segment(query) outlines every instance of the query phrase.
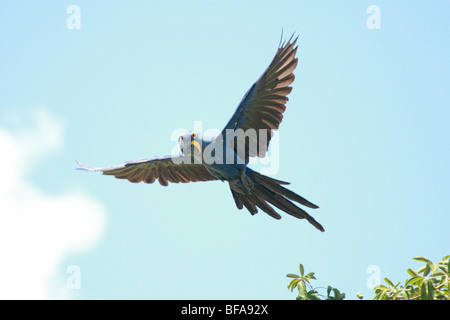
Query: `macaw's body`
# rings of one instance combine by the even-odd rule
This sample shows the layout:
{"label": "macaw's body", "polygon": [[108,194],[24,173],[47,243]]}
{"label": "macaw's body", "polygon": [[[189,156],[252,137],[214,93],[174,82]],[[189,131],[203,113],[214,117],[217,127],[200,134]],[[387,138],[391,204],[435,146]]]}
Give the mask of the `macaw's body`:
{"label": "macaw's body", "polygon": [[253,215],[260,209],[275,219],[281,219],[280,215],[274,210],[273,206],[299,219],[306,219],[320,231],[324,231],[323,227],[305,211],[293,203],[293,201],[313,209],[319,207],[284,187],[288,183],[265,176],[247,167],[250,157],[265,157],[274,130],[278,129],[286,108],[287,96],[292,90],[291,84],[294,80],[293,72],[297,65],[295,38],[291,43],[292,37],[288,42],[280,45],[272,62],[263,74],[252,86],[245,95],[231,119],[217,137],[205,137],[196,132],[188,132],[178,138],[181,154],[128,162],[123,165],[109,168],[89,168],[79,163],[84,170],[99,171],[106,175],[112,175],[120,179],[127,179],[132,182],[154,183],[157,178],[161,185],[166,186],[171,183],[221,180],[228,182],[233,198],[239,210],[245,208]]}

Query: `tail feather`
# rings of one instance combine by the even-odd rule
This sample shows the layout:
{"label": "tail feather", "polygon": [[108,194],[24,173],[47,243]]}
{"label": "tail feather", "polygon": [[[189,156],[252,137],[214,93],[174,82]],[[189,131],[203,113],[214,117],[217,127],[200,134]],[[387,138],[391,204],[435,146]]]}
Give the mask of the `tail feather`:
{"label": "tail feather", "polygon": [[245,206],[249,212],[253,215],[257,213],[259,208],[275,219],[281,219],[281,216],[270,206],[272,205],[292,216],[293,216],[299,219],[305,219],[320,231],[324,232],[324,227],[305,211],[297,206],[292,202],[290,200],[296,201],[311,208],[319,208],[314,204],[313,204],[302,197],[279,185],[288,183],[267,177],[253,171],[249,171],[255,183],[253,188],[250,192],[250,194],[244,194],[231,190],[234,199],[237,207],[241,210]]}
{"label": "tail feather", "polygon": [[282,218],[281,217],[265,200],[264,195],[259,192],[259,188],[255,188],[254,190],[253,188],[253,199],[255,200],[255,204],[265,212],[272,217],[278,220]]}
{"label": "tail feather", "polygon": [[323,232],[325,231],[322,225],[319,223],[311,216],[305,211],[294,204],[285,198],[280,196],[281,195],[275,195],[273,199],[267,199],[268,201],[282,210],[291,215],[297,218],[301,219],[305,219],[319,230]]}
{"label": "tail feather", "polygon": [[252,198],[244,196],[241,196],[241,197],[243,204],[252,215],[256,214],[258,211],[254,202]]}
{"label": "tail feather", "polygon": [[242,198],[239,194],[235,192],[230,188],[232,194],[235,201],[236,205],[239,210],[243,209],[243,202]]}
{"label": "tail feather", "polygon": [[[318,206],[310,202],[304,198],[280,185],[280,181],[260,174],[252,170],[252,175],[255,181],[263,185],[275,193],[280,194],[288,198],[301,204],[314,209],[318,208]],[[286,182],[281,184],[287,184]]]}
{"label": "tail feather", "polygon": [[272,217],[278,220],[282,218],[270,205],[265,202],[265,198],[263,194],[256,188],[252,190],[252,195],[246,197],[246,196],[240,194],[235,192],[231,189],[232,194],[236,204],[237,208],[241,210],[245,206],[249,212],[253,215],[258,212],[257,207],[258,207]]}

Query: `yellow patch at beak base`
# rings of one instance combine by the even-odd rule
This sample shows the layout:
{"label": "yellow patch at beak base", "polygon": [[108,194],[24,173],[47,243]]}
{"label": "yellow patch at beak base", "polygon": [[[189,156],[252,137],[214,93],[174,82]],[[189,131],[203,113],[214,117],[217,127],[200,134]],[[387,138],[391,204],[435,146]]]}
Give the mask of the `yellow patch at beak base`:
{"label": "yellow patch at beak base", "polygon": [[201,153],[201,147],[199,143],[200,142],[198,142],[194,140],[192,142],[191,140],[191,145],[192,145],[197,149],[198,153]]}

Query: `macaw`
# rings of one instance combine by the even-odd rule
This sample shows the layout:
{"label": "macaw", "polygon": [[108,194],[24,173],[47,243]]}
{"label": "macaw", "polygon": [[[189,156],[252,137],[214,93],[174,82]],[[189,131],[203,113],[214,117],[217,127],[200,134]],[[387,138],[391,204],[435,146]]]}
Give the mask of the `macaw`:
{"label": "macaw", "polygon": [[[305,219],[320,231],[324,232],[323,226],[304,210],[293,203],[293,201],[315,210],[318,206],[283,186],[290,184],[261,174],[248,167],[250,157],[265,157],[274,130],[278,130],[283,117],[294,76],[293,72],[298,62],[296,56],[298,35],[294,40],[292,35],[288,41],[280,44],[270,65],[244,96],[233,115],[220,134],[215,137],[207,137],[197,132],[189,131],[178,138],[181,154],[158,157],[136,161],[129,161],[122,165],[106,168],[90,168],[76,161],[82,170],[97,171],[136,183],[140,182],[153,183],[157,179],[162,186],[168,186],[168,183],[182,183],[219,180],[228,183],[237,208],[240,210],[244,207],[253,215],[257,213],[259,208],[275,219],[281,219],[281,215],[274,210],[274,206],[290,215],[300,219]],[[246,135],[247,131],[253,133]]]}

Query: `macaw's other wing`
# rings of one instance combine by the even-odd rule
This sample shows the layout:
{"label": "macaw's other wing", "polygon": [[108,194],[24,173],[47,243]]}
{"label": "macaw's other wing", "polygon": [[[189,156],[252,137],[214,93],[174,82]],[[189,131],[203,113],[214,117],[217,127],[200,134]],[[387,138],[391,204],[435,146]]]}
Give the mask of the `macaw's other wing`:
{"label": "macaw's other wing", "polygon": [[[249,135],[250,139],[246,144],[256,143],[257,148],[250,148],[246,145],[246,150],[245,161],[248,162],[248,157],[265,157],[270,141],[273,134],[272,130],[278,129],[283,118],[283,114],[286,108],[285,105],[288,100],[288,95],[293,88],[289,86],[295,79],[293,72],[297,65],[298,60],[295,56],[298,48],[294,47],[298,37],[291,42],[293,35],[286,43],[281,44],[277,51],[273,60],[269,66],[259,79],[253,85],[244,96],[233,116],[225,127],[221,134],[223,139],[227,138],[225,134],[241,128],[245,133],[249,129],[253,129],[256,131],[257,141],[251,141],[251,135]],[[265,134],[265,137],[261,137],[260,134]],[[258,131],[265,128],[263,132]],[[221,138],[220,135],[216,138]]]}
{"label": "macaw's other wing", "polygon": [[106,175],[112,175],[120,179],[126,179],[134,183],[142,182],[149,183],[153,183],[157,178],[162,186],[167,186],[168,182],[175,183],[183,183],[201,181],[219,180],[210,174],[208,170],[201,164],[192,163],[190,157],[180,156],[171,156],[157,157],[143,160],[127,162],[123,165],[107,168],[93,168],[87,167],[77,161],[81,169],[89,171],[99,171]]}

